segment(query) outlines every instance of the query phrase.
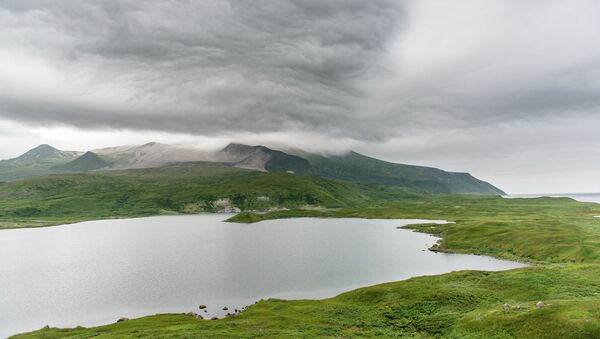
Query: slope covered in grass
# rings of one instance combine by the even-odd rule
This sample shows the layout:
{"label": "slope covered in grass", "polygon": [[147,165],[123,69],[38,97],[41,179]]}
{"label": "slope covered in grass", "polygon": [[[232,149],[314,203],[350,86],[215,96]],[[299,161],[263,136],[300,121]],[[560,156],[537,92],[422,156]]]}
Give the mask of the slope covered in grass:
{"label": "slope covered in grass", "polygon": [[81,156],[72,161],[65,164],[53,167],[52,169],[58,172],[83,172],[101,169],[109,167],[111,164],[100,157],[96,154],[92,152],[86,152]]}
{"label": "slope covered in grass", "polygon": [[[244,213],[239,218],[256,221],[270,218],[300,216],[391,218],[427,218],[452,220],[456,224],[412,226],[420,230],[445,236],[441,248],[450,251],[491,254],[496,256],[536,262],[532,267],[501,272],[462,271],[439,276],[423,277],[358,289],[330,299],[293,301],[269,300],[259,302],[241,315],[215,321],[198,320],[190,316],[177,314],[156,315],[93,328],[61,329],[47,329],[19,336],[23,338],[96,337],[105,338],[120,337],[198,337],[211,338],[234,337],[242,338],[259,337],[316,337],[335,338],[344,337],[493,338],[600,338],[600,219],[592,217],[600,214],[600,205],[576,202],[570,199],[511,199],[455,196],[439,197],[434,196],[408,199],[370,207],[341,209],[334,211],[280,211],[263,215]],[[545,306],[539,309],[535,306],[538,301],[543,301]]]}
{"label": "slope covered in grass", "polygon": [[143,216],[162,214],[210,212],[226,208],[237,208],[241,210],[262,210],[270,208],[295,208],[307,205],[331,208],[339,208],[371,203],[384,199],[396,198],[407,193],[401,189],[359,185],[339,182],[324,178],[294,175],[280,172],[269,173],[245,170],[214,163],[183,163],[159,168],[65,174],[39,177],[21,181],[0,184],[0,228],[8,228],[51,225],[76,221],[107,218]]}
{"label": "slope covered in grass", "polygon": [[393,163],[366,156],[355,152],[350,152],[346,154],[325,156],[313,154],[305,154],[313,169],[313,174],[325,177],[353,182],[374,183],[399,186],[434,194],[470,194],[493,195],[505,195],[503,191],[484,181],[478,179],[466,173],[449,172],[435,168]]}
{"label": "slope covered in grass", "polygon": [[45,144],[38,146],[15,158],[4,160],[0,160],[0,181],[12,181],[37,176],[47,175],[55,172],[53,168],[67,163],[79,157],[82,153],[71,151],[62,151]]}
{"label": "slope covered in grass", "polygon": [[375,207],[349,208],[332,211],[280,211],[264,214],[242,213],[229,220],[239,222],[254,222],[267,219],[303,216],[338,217],[446,219],[456,223],[440,225],[415,225],[411,227],[417,230],[442,236],[441,249],[450,251],[483,254],[512,259],[516,258],[544,262],[600,262],[600,218],[592,218],[600,213],[600,204],[578,202],[568,198],[508,199],[497,197],[459,196],[427,196],[420,198],[408,198],[397,201],[383,203]]}
{"label": "slope covered in grass", "polygon": [[[294,337],[312,338],[381,337],[408,337],[429,338],[438,337],[461,338],[593,338],[600,333],[600,324],[597,320],[600,310],[600,286],[594,282],[600,273],[598,265],[571,267],[533,268],[494,273],[467,271],[431,277],[422,277],[355,290],[330,299],[294,301],[270,300],[260,302],[241,315],[216,321],[198,320],[190,316],[179,314],[153,316],[87,329],[48,329],[22,335],[16,338],[61,338],[66,337],[89,338],[154,338],[161,337],[184,338],[224,338],[229,337],[242,338],[265,337],[271,338]],[[503,311],[504,302],[512,306],[521,305],[523,309]],[[542,299],[549,305],[538,310],[534,304]]]}

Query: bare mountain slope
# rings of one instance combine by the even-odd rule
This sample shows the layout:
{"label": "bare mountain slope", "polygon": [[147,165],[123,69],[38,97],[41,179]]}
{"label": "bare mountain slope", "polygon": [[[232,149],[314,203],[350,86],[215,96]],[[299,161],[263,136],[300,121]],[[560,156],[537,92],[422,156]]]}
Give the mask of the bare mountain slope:
{"label": "bare mountain slope", "polygon": [[122,146],[99,149],[93,151],[106,161],[111,163],[112,168],[116,169],[139,168],[149,168],[162,166],[172,162],[204,161],[208,159],[210,155],[205,152],[190,148],[186,148],[153,142],[138,146]]}
{"label": "bare mountain slope", "polygon": [[304,158],[282,152],[277,150],[273,150],[264,146],[252,146],[234,143],[230,143],[229,145],[215,155],[215,159],[222,162],[232,163],[236,167],[266,171],[285,171],[298,174],[308,174],[312,173],[310,163]]}

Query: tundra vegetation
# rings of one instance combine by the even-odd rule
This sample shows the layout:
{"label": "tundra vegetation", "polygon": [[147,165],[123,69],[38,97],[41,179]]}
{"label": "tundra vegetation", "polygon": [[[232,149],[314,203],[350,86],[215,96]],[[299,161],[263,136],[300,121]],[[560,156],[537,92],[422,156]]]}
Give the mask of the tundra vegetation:
{"label": "tundra vegetation", "polygon": [[296,209],[308,206],[314,207],[337,208],[366,205],[397,198],[423,195],[400,187],[377,184],[357,184],[318,177],[293,175],[283,172],[259,172],[211,163],[189,163],[156,168],[118,170],[52,175],[11,182],[0,183],[0,228],[12,228],[44,226],[107,218],[138,217],[165,214],[184,214],[204,212],[269,210],[274,209]]}
{"label": "tundra vegetation", "polygon": [[[500,272],[461,271],[437,276],[420,277],[358,289],[325,300],[262,300],[242,313],[214,321],[208,321],[184,314],[155,315],[97,327],[65,329],[48,328],[15,336],[19,338],[152,337],[359,337],[382,336],[386,337],[525,338],[600,338],[600,226],[600,204],[577,202],[567,198],[507,199],[501,197],[424,195],[382,187],[365,186],[276,173],[219,172],[231,185],[213,177],[198,182],[153,180],[154,189],[148,189],[147,170],[104,175],[60,176],[4,185],[1,192],[12,192],[9,199],[4,198],[2,211],[23,211],[21,216],[11,214],[7,220],[18,220],[25,226],[34,225],[33,220],[48,224],[59,222],[66,214],[71,220],[104,217],[120,210],[120,216],[153,214],[160,210],[176,212],[201,193],[216,196],[233,184],[239,194],[256,197],[293,196],[289,209],[265,213],[243,212],[230,219],[236,222],[254,222],[274,218],[307,217],[416,218],[445,219],[455,223],[435,225],[411,225],[415,230],[439,235],[444,239],[439,246],[440,251],[482,254],[529,262],[530,267]],[[313,194],[320,204],[331,209],[300,209],[294,207],[308,203],[304,194]],[[91,192],[93,181],[114,184],[105,192]],[[22,210],[38,198],[39,211]],[[162,189],[170,200],[158,202],[155,197]],[[97,214],[81,214],[82,204],[86,204]],[[173,185],[205,188],[183,192]],[[221,190],[205,191],[211,185],[222,186]],[[38,194],[27,195],[38,184]],[[60,213],[50,214],[52,208],[60,208]],[[66,186],[76,189],[74,193],[67,193]],[[108,199],[108,204],[90,207]],[[249,176],[260,183],[253,184]],[[99,193],[103,198],[92,198]]]}

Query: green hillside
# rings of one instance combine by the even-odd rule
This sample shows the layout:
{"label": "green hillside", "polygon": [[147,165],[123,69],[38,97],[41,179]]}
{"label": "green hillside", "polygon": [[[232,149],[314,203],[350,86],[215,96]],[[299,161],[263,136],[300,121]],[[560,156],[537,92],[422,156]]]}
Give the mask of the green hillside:
{"label": "green hillside", "polygon": [[[387,203],[377,207],[348,208],[334,211],[310,211],[276,212],[262,217],[267,218],[290,215],[315,215],[335,217],[410,218],[446,219],[457,223],[438,225],[413,225],[417,230],[443,235],[442,249],[446,251],[495,255],[501,257],[525,260],[534,263],[531,267],[500,272],[464,271],[435,276],[428,276],[362,288],[325,300],[294,300],[288,301],[272,299],[261,301],[241,314],[214,321],[202,320],[183,314],[156,315],[90,328],[58,329],[51,328],[21,335],[15,338],[155,338],[159,337],[182,338],[297,338],[402,337],[421,338],[600,338],[600,220],[592,217],[600,214],[600,204],[579,203],[567,198],[505,199],[496,197],[428,196]],[[540,300],[543,307],[535,307]]]}
{"label": "green hillside", "polygon": [[382,187],[375,185],[360,185],[339,182],[324,178],[294,175],[283,172],[268,173],[241,169],[224,164],[195,162],[176,164],[166,167],[117,171],[100,171],[72,174],[60,174],[0,184],[0,228],[7,228],[50,225],[81,220],[152,215],[171,213],[186,213],[211,212],[225,209],[254,210],[264,210],[270,208],[295,208],[307,205],[315,207],[336,208],[353,206],[406,196],[410,192],[397,188]]}
{"label": "green hillside", "polygon": [[[325,156],[298,151],[296,155],[262,146],[254,146],[232,143],[212,156],[201,159],[213,158],[235,167],[270,172],[288,172],[300,175],[311,175],[357,183],[393,186],[412,191],[435,194],[462,194],[503,195],[503,191],[466,173],[449,172],[434,168],[391,163],[373,158],[353,152],[343,155]],[[202,157],[197,150],[179,148],[163,144],[150,143],[137,147],[125,146],[102,149],[100,155],[93,152],[88,152],[80,156],[78,152],[61,151],[47,145],[41,145],[14,159],[0,161],[0,181],[11,181],[57,173],[74,173],[101,169],[116,168],[120,169],[158,167],[174,162],[189,161],[195,157]]]}
{"label": "green hillside", "polygon": [[87,152],[79,157],[65,164],[52,167],[52,170],[59,172],[84,172],[88,171],[101,169],[109,167],[111,164],[103,159],[95,153],[91,152]]}
{"label": "green hillside", "polygon": [[18,157],[6,160],[0,160],[0,181],[12,181],[37,176],[47,175],[56,172],[51,168],[65,164],[77,158],[81,154],[77,152],[63,151],[59,150],[48,145],[40,145]]}
{"label": "green hillside", "polygon": [[494,195],[505,195],[503,191],[486,182],[477,179],[467,173],[460,173],[448,172],[434,168],[392,163],[373,158],[354,152],[350,152],[346,155],[332,156],[324,156],[309,154],[305,156],[309,161],[313,169],[313,174],[320,176],[354,182],[369,183],[376,183],[399,186],[435,194],[471,194]]}
{"label": "green hillside", "polygon": [[312,169],[310,163],[305,159],[278,151],[272,151],[271,155],[271,159],[266,163],[265,169],[268,171],[290,171],[297,174],[304,174],[308,175],[312,174]]}
{"label": "green hillside", "polygon": [[220,152],[238,165],[249,168],[263,168],[268,171],[289,171],[297,174],[314,175],[351,182],[390,185],[433,194],[467,194],[490,195],[505,195],[503,191],[486,182],[477,179],[467,173],[448,172],[435,168],[392,163],[366,156],[352,151],[343,155],[320,155],[297,150],[289,154],[281,151],[273,150],[264,146],[251,146],[231,143]]}

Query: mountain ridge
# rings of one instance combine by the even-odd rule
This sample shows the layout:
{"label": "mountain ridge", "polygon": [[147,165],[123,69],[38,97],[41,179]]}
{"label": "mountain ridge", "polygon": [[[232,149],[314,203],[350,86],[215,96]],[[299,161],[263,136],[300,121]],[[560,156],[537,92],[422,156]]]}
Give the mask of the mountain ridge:
{"label": "mountain ridge", "polygon": [[16,157],[4,160],[0,160],[0,181],[11,181],[24,179],[37,176],[52,174],[53,172],[52,168],[69,162],[80,156],[83,152],[71,151],[63,151],[46,144],[42,144],[33,148],[21,155]]}
{"label": "mountain ridge", "polygon": [[350,151],[341,155],[324,155],[310,154],[307,158],[315,170],[314,174],[320,176],[355,182],[387,184],[416,189],[438,194],[481,194],[504,195],[505,192],[486,182],[473,177],[470,173],[462,172],[451,172],[432,167],[394,163],[367,156],[354,151]]}
{"label": "mountain ridge", "polygon": [[169,164],[200,161],[222,163],[234,167],[265,172],[286,172],[299,175],[309,175],[350,182],[371,185],[389,185],[432,194],[462,194],[505,195],[502,190],[465,172],[451,172],[431,167],[394,163],[374,158],[352,151],[341,154],[326,155],[301,151],[290,153],[260,145],[248,145],[237,143],[231,143],[214,153],[210,153],[196,149],[152,142],[141,145],[129,145],[97,149],[85,153],[59,150],[46,144],[40,145],[16,158],[0,161],[0,181],[8,181],[49,174],[79,172],[95,170],[149,168],[165,166]]}

